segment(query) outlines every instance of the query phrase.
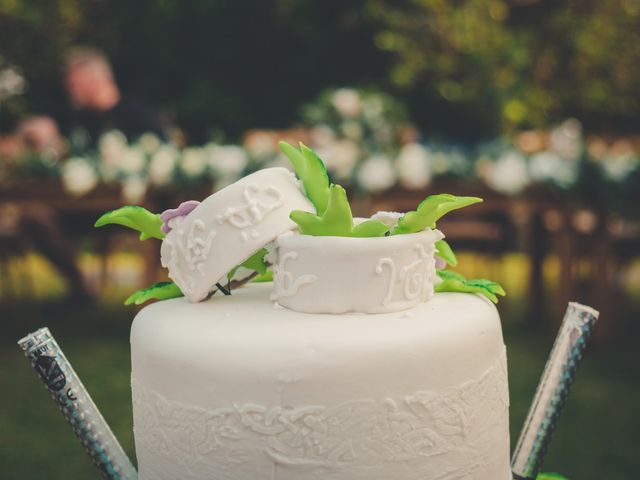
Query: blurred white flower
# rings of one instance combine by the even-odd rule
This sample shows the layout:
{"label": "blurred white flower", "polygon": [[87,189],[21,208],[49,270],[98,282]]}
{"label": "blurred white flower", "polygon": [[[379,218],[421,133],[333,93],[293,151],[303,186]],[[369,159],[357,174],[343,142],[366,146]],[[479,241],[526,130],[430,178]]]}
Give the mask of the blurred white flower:
{"label": "blurred white flower", "polygon": [[361,125],[356,121],[349,120],[344,122],[343,122],[341,126],[341,130],[344,136],[348,138],[353,140],[358,141],[362,140],[363,136],[363,129]]}
{"label": "blurred white flower", "polygon": [[0,70],[0,101],[2,101],[17,95],[21,95],[25,90],[26,82],[23,76],[19,70],[12,66]]}
{"label": "blurred white flower", "polygon": [[429,159],[428,151],[421,145],[417,143],[409,143],[402,148],[396,161],[396,168],[401,186],[411,189],[423,189],[431,182],[432,176]]}
{"label": "blurred white flower", "polygon": [[359,116],[362,108],[360,96],[356,90],[348,88],[336,89],[331,98],[331,102],[341,116],[351,118]]}
{"label": "blurred white flower", "polygon": [[328,126],[323,124],[315,126],[311,129],[310,134],[313,147],[317,149],[327,146],[335,142],[336,138],[334,131]]}
{"label": "blurred white flower", "polygon": [[371,96],[365,100],[363,106],[363,114],[367,119],[372,120],[382,116],[384,108],[382,100],[378,97],[371,97]]}
{"label": "blurred white flower", "polygon": [[266,157],[274,154],[276,151],[277,140],[274,133],[275,132],[267,131],[256,130],[251,132],[245,137],[244,146],[249,154],[258,157]]}
{"label": "blurred white flower", "polygon": [[638,157],[630,154],[613,155],[609,154],[600,162],[601,167],[606,178],[610,180],[618,182],[622,181],[632,172],[638,168],[640,168],[640,161]]}
{"label": "blurred white flower", "polygon": [[209,157],[209,164],[212,168],[215,174],[224,177],[239,176],[247,165],[248,161],[247,155],[242,147],[231,145],[227,145],[221,146],[213,145],[208,147]]}
{"label": "blurred white flower", "polygon": [[119,165],[119,170],[129,175],[141,172],[145,169],[147,162],[145,154],[141,149],[129,147],[130,148],[125,148],[120,158]]}
{"label": "blurred white flower", "polygon": [[486,180],[489,186],[496,191],[507,194],[516,194],[522,191],[531,182],[528,174],[526,161],[523,155],[516,151],[510,151],[503,154],[492,166],[487,176]]}
{"label": "blurred white flower", "polygon": [[529,160],[529,169],[532,180],[536,182],[553,182],[565,188],[574,184],[577,179],[577,167],[575,162],[566,159],[551,151],[545,151],[532,155]]}
{"label": "blurred white flower", "polygon": [[567,119],[559,126],[552,130],[549,143],[551,150],[566,159],[573,160],[577,160],[582,152],[583,147],[582,136],[582,127],[580,122],[576,119]]}
{"label": "blurred white flower", "polygon": [[140,203],[145,197],[147,189],[147,182],[144,178],[137,176],[131,176],[122,181],[122,197],[128,202],[134,204]]}
{"label": "blurred white flower", "polygon": [[385,190],[393,186],[396,181],[396,174],[392,166],[390,159],[381,155],[375,155],[366,160],[361,166],[357,173],[357,180],[361,187],[370,192],[377,192]]}
{"label": "blurred white flower", "polygon": [[155,152],[161,146],[162,142],[158,136],[152,133],[145,133],[138,139],[137,143],[143,151],[147,154],[151,154]]}
{"label": "blurred white flower", "polygon": [[183,150],[180,165],[182,172],[189,178],[195,178],[203,174],[207,168],[207,157],[204,149],[196,147],[188,147]]}
{"label": "blurred white flower", "polygon": [[317,149],[318,154],[325,164],[328,170],[338,178],[346,178],[350,176],[361,154],[358,144],[351,140],[345,139],[333,143],[323,148]]}
{"label": "blurred white flower", "polygon": [[176,166],[178,153],[175,147],[171,145],[163,145],[152,157],[149,166],[149,179],[152,185],[160,186],[168,183],[172,180],[174,171]]}
{"label": "blurred white flower", "polygon": [[77,196],[81,196],[94,189],[98,182],[98,177],[92,165],[86,159],[79,157],[74,157],[69,159],[63,164],[62,171],[62,180],[63,186],[68,193]]}
{"label": "blurred white flower", "polygon": [[431,160],[432,158],[432,168],[434,173],[440,175],[444,174],[450,169],[449,160],[448,156],[444,152],[438,151],[433,154]]}
{"label": "blurred white flower", "polygon": [[127,140],[125,135],[121,132],[117,130],[112,130],[102,135],[98,142],[98,149],[100,156],[100,167],[102,175],[107,181],[111,180],[115,177],[123,159],[124,153],[127,148]]}

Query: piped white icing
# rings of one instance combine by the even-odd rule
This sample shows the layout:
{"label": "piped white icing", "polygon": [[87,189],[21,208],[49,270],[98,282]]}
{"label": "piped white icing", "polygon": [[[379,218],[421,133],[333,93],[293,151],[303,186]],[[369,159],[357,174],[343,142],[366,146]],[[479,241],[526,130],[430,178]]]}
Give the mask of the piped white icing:
{"label": "piped white icing", "polygon": [[161,249],[161,264],[169,269],[169,278],[174,280],[188,299],[194,303],[207,297],[214,284],[236,266],[279,235],[295,227],[288,214],[294,209],[313,211],[313,207],[299,189],[299,182],[285,168],[271,168],[256,172],[211,195],[186,216],[171,219],[171,229],[163,241]]}
{"label": "piped white icing", "polygon": [[312,313],[343,313],[347,312],[380,313],[407,309],[427,300],[433,295],[433,288],[436,280],[434,255],[435,251],[435,242],[444,236],[437,230],[426,230],[420,233],[370,238],[330,237],[319,237],[303,235],[284,235],[277,238],[276,243],[279,261],[274,271],[274,298],[279,304],[297,311]]}

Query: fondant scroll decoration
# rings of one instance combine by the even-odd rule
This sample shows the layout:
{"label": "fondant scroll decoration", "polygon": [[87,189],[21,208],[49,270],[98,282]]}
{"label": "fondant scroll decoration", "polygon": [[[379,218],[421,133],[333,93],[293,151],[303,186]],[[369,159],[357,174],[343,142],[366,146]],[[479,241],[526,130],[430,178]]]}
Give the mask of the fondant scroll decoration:
{"label": "fondant scroll decoration", "polygon": [[[173,227],[172,232],[164,240],[170,251],[168,265],[173,276],[182,276],[178,273],[183,270],[179,262],[180,258],[184,259],[187,271],[193,273],[197,271],[203,276],[206,276],[205,264],[212,247],[212,242],[216,235],[216,231],[207,231],[206,225],[202,219],[194,219],[188,231],[181,228],[185,218],[176,218],[177,222]],[[174,278],[179,284],[186,285],[191,289],[194,285],[194,279],[190,276],[186,278]]]}
{"label": "fondant scroll decoration", "polygon": [[227,222],[236,228],[243,229],[254,226],[261,222],[267,214],[283,205],[283,200],[281,192],[276,188],[271,186],[261,187],[256,184],[252,183],[245,186],[243,196],[246,203],[240,206],[234,207],[228,207],[225,212],[217,217],[220,224]]}
{"label": "fondant scroll decoration", "polygon": [[137,379],[132,380],[136,445],[145,456],[139,456],[145,477],[154,478],[153,472],[163,473],[157,477],[168,478],[167,472],[175,473],[174,478],[179,478],[185,466],[203,472],[202,478],[220,478],[220,472],[241,474],[241,470],[229,470],[246,465],[247,456],[256,456],[256,450],[282,465],[329,467],[347,467],[366,470],[372,466],[412,461],[423,477],[444,480],[471,478],[474,471],[495,458],[495,444],[488,440],[507,433],[508,392],[506,378],[506,358],[503,351],[482,375],[461,385],[438,391],[421,390],[402,397],[390,398],[357,398],[339,405],[308,404],[284,406],[255,403],[241,403],[209,409],[183,404],[146,388]]}
{"label": "fondant scroll decoration", "polygon": [[317,275],[309,274],[302,275],[294,279],[293,274],[285,269],[287,261],[298,259],[298,253],[294,251],[285,254],[281,257],[278,263],[274,268],[274,284],[275,290],[278,298],[294,296],[302,285],[313,283],[317,280]]}

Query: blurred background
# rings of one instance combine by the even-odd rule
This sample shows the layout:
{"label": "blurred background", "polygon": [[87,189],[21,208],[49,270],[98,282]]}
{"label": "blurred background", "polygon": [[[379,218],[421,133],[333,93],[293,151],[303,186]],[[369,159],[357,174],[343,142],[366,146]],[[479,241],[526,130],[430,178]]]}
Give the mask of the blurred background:
{"label": "blurred background", "polygon": [[277,140],[304,141],[323,157],[334,181],[347,187],[356,214],[413,209],[427,194],[444,192],[483,196],[485,203],[451,215],[438,224],[458,254],[461,274],[501,281],[509,295],[499,304],[509,356],[512,442],[516,440],[567,301],[578,300],[600,309],[601,319],[544,466],[576,480],[640,478],[638,349],[640,284],[640,0],[344,0],[337,2],[278,0],[229,1],[123,0],[0,0],[0,385],[0,479],[97,478],[96,472],[14,342],[39,326],[49,326],[128,452],[133,455],[128,332],[135,310],[121,304],[132,291],[167,277],[159,265],[158,242],[139,242],[135,234],[113,226],[94,232],[93,223],[102,212],[132,203],[159,212],[189,198],[200,199],[254,170],[287,163],[277,149]]}

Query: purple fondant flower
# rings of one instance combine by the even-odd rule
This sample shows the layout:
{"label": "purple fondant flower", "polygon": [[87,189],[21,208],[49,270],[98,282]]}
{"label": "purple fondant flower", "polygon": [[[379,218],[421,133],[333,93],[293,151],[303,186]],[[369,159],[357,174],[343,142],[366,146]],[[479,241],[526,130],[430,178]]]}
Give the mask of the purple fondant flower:
{"label": "purple fondant flower", "polygon": [[168,234],[172,228],[169,225],[169,221],[174,218],[186,216],[198,206],[201,202],[194,200],[190,200],[180,204],[177,208],[173,209],[168,209],[161,213],[160,217],[163,222],[161,229],[163,233]]}

